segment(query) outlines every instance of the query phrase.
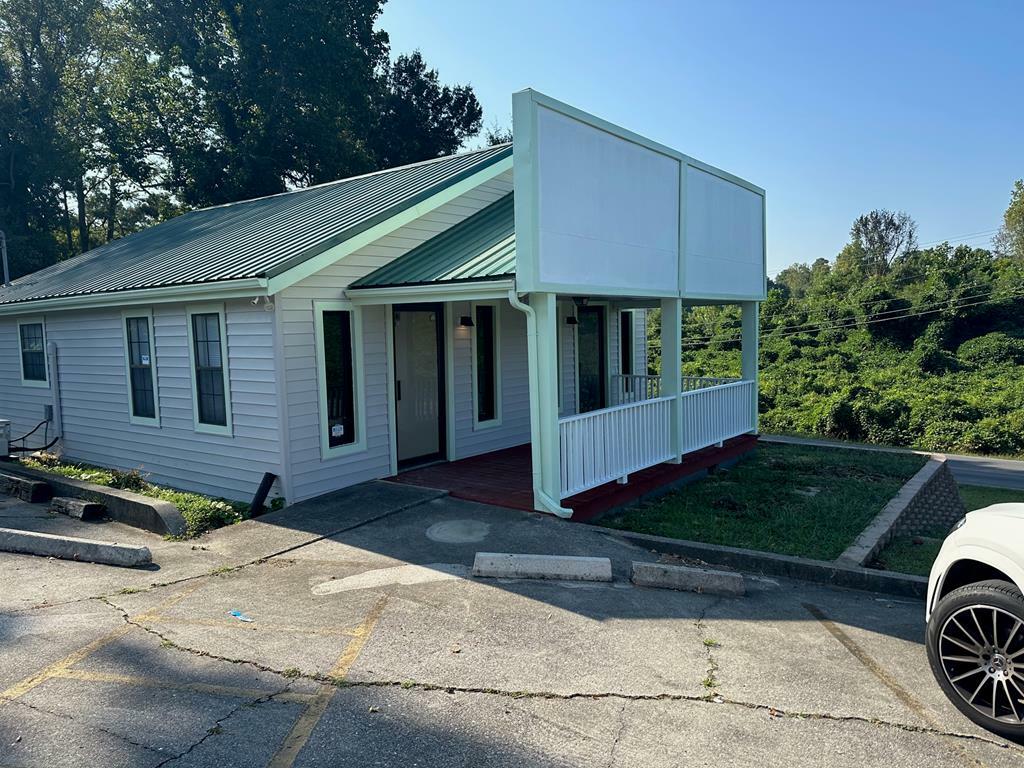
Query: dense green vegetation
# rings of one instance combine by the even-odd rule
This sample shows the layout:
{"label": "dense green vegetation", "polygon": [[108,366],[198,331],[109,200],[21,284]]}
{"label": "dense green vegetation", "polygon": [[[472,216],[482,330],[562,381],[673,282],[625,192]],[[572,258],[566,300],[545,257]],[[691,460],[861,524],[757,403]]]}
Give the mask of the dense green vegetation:
{"label": "dense green vegetation", "polygon": [[236,502],[210,497],[197,493],[181,491],[150,483],[143,474],[137,471],[123,471],[82,464],[61,462],[56,456],[44,453],[22,458],[21,463],[30,468],[100,485],[130,491],[176,504],[186,522],[185,538],[191,538],[212,529],[238,522],[248,517],[249,505],[243,502]]}
{"label": "dense green vegetation", "polygon": [[0,229],[6,231],[13,278],[193,208],[255,197],[454,152],[481,129],[482,110],[470,85],[445,86],[417,51],[393,57],[387,33],[378,26],[384,0],[233,0],[0,0]]}
{"label": "dense green vegetation", "polygon": [[802,446],[761,444],[756,453],[727,471],[721,471],[651,503],[632,508],[600,522],[609,527],[650,534],[828,560],[837,558],[925,461],[921,455],[881,453],[868,451],[820,449]]}
{"label": "dense green vegetation", "polygon": [[[1024,184],[1017,182],[994,250],[945,244],[917,248],[912,221],[881,210],[856,220],[850,242],[832,263],[822,258],[811,265],[792,265],[770,280],[767,300],[761,304],[761,431],[813,435],[940,451],[1012,455],[1024,455]],[[684,314],[683,371],[692,375],[739,375],[739,313],[737,307],[694,307]],[[652,368],[660,368],[660,348],[652,344]],[[653,313],[650,334],[656,339],[661,319]]]}

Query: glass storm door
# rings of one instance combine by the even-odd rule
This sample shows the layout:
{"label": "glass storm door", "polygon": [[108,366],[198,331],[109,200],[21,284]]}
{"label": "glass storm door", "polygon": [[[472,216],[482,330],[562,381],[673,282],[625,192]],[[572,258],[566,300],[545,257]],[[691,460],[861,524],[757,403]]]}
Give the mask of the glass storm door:
{"label": "glass storm door", "polygon": [[397,456],[400,465],[408,466],[444,457],[444,411],[443,304],[398,305],[393,312],[394,332]]}
{"label": "glass storm door", "polygon": [[588,306],[577,309],[578,324],[577,328],[578,350],[579,400],[579,412],[582,413],[606,407],[607,366],[606,351],[606,321],[605,308],[598,306]]}

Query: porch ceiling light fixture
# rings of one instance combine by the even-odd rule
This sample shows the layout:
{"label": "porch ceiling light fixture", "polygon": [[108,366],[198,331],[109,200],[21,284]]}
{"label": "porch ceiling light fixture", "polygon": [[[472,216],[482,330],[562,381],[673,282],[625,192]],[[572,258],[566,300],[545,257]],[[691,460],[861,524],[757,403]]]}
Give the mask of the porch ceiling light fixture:
{"label": "porch ceiling light fixture", "polygon": [[577,308],[581,308],[586,307],[589,302],[589,297],[585,296],[576,296],[578,297],[573,297],[573,301]]}
{"label": "porch ceiling light fixture", "polygon": [[473,319],[468,315],[462,315],[459,322],[460,327],[473,327],[474,325]]}

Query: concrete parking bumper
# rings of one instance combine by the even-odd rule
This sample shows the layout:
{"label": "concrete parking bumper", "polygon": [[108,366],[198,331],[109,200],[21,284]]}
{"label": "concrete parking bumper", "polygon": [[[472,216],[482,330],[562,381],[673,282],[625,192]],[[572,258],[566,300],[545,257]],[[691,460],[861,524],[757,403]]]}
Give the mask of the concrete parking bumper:
{"label": "concrete parking bumper", "polygon": [[148,547],[103,542],[73,537],[0,528],[0,551],[28,554],[127,567],[135,567],[148,565],[153,561]]}
{"label": "concrete parking bumper", "polygon": [[741,596],[746,594],[743,579],[740,573],[712,569],[634,561],[632,565],[632,582],[638,586],[652,587],[721,595]]}
{"label": "concrete parking bumper", "polygon": [[612,581],[612,571],[610,558],[601,557],[495,553],[477,552],[475,558],[472,574],[479,577],[537,579],[574,580],[608,582]]}

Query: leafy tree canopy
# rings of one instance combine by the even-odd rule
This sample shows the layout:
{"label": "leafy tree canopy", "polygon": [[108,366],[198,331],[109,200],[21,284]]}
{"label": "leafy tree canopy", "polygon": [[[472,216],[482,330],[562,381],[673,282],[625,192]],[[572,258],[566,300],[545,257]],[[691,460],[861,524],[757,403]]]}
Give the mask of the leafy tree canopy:
{"label": "leafy tree canopy", "polygon": [[392,58],[388,35],[377,26],[384,0],[233,0],[0,0],[0,227],[7,232],[15,277],[191,208],[277,193],[291,188],[452,153],[481,129],[481,108],[470,85],[444,85],[418,52]]}

